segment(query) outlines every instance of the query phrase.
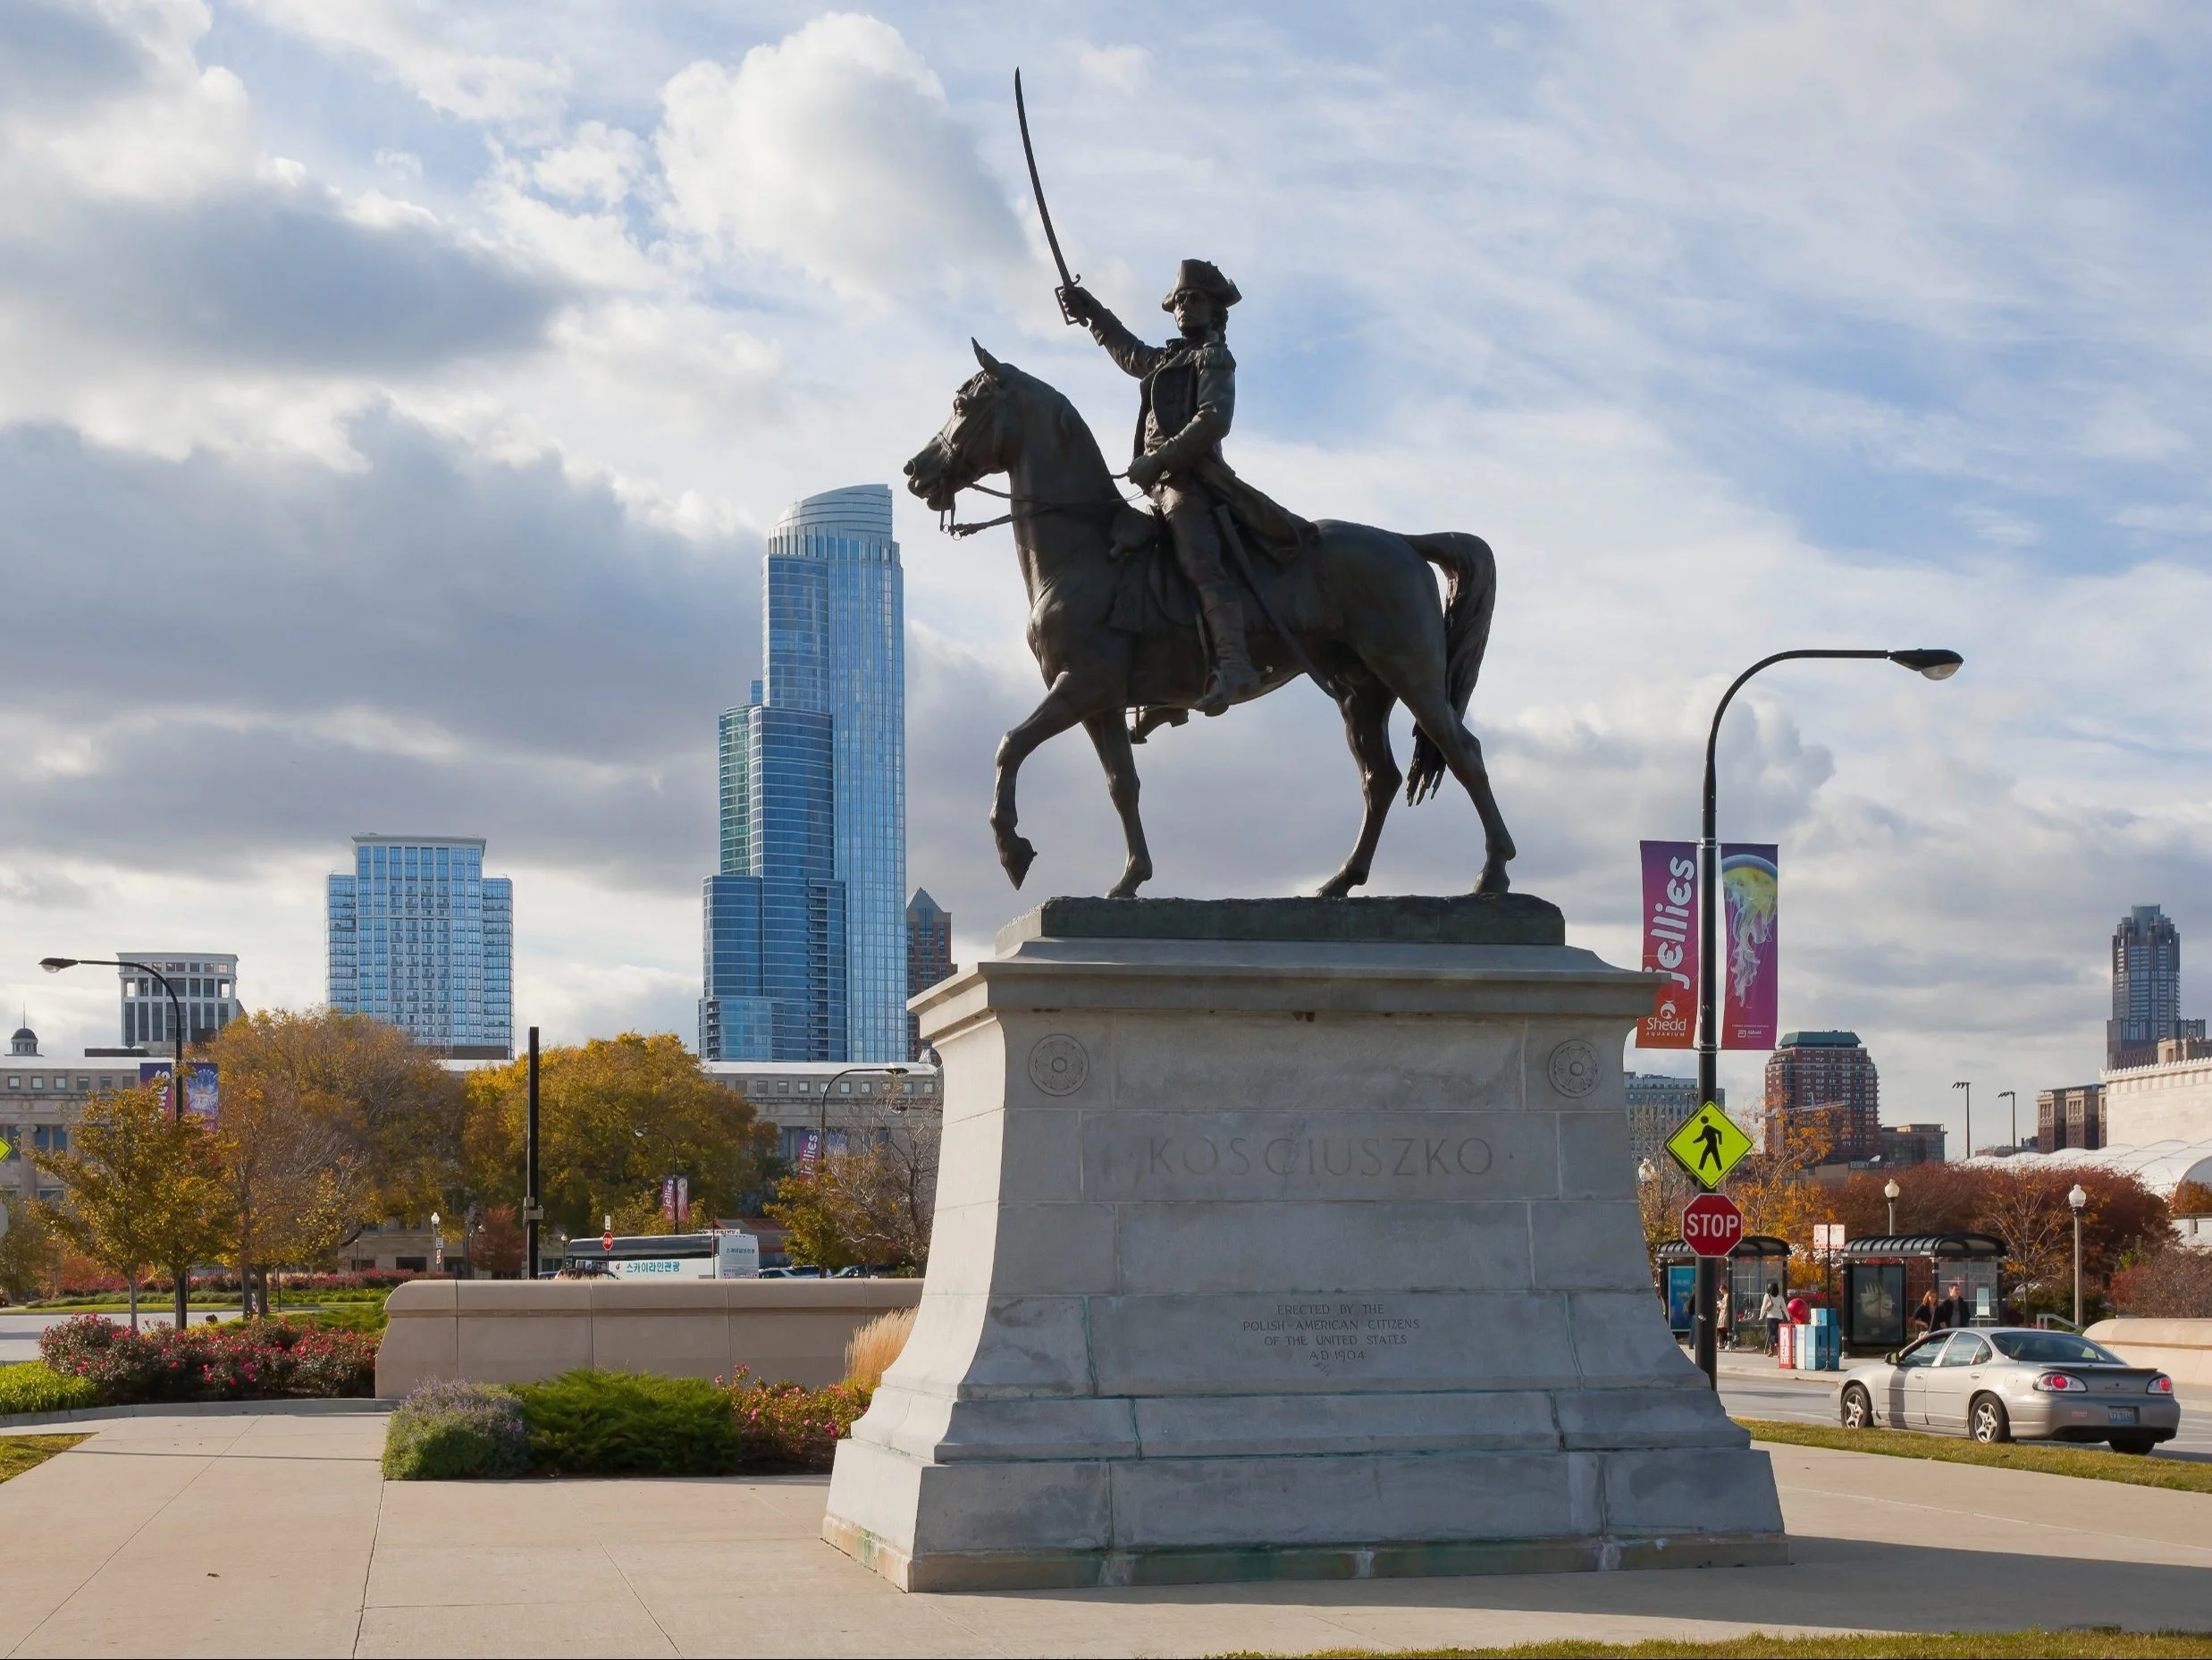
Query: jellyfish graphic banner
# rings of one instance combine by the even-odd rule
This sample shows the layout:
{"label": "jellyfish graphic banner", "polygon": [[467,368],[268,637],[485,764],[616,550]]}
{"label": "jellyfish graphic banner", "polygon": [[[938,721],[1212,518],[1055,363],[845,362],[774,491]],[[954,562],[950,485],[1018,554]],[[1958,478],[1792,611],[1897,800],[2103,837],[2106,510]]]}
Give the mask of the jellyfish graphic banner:
{"label": "jellyfish graphic banner", "polygon": [[1729,1049],[1771,1050],[1776,1044],[1778,1018],[1778,848],[1775,845],[1721,844],[1720,882],[1723,904],[1721,952],[1725,966],[1720,1012],[1720,1047]]}
{"label": "jellyfish graphic banner", "polygon": [[1695,845],[1688,842],[1640,842],[1643,885],[1643,969],[1666,974],[1669,980],[1656,992],[1653,1009],[1640,1022],[1636,1041],[1639,1048],[1688,1049],[1694,1042],[1699,945],[1696,928],[1697,867]]}

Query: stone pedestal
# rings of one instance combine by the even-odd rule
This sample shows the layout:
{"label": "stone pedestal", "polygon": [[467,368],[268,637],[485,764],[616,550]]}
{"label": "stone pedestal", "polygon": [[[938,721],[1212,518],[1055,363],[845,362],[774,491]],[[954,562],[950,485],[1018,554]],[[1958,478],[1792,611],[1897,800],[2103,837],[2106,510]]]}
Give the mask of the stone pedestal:
{"label": "stone pedestal", "polygon": [[1652,983],[1566,946],[1557,909],[1518,895],[1448,899],[1313,901],[1050,901],[1001,932],[997,954],[919,999],[921,1028],[945,1060],[945,1141],[930,1264],[913,1338],[837,1459],[823,1535],[905,1589],[944,1589],[1783,1563],[1787,1555],[1771,1472],[1671,1340],[1653,1287],[1636,1207],[1619,1055]]}

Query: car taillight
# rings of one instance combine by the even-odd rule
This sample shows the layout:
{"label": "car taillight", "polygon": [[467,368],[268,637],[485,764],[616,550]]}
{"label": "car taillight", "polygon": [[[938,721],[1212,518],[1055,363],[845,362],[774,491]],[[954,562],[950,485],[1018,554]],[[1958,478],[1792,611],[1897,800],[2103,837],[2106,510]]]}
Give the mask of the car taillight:
{"label": "car taillight", "polygon": [[2032,1387],[2038,1390],[2055,1393],[2086,1393],[2088,1386],[2079,1378],[2065,1373],[2053,1372],[2040,1375],[2034,1380]]}
{"label": "car taillight", "polygon": [[2160,1375],[2151,1379],[2147,1386],[2147,1393],[2159,1395],[2171,1396],[2174,1393],[2174,1386],[2171,1378],[2164,1375]]}

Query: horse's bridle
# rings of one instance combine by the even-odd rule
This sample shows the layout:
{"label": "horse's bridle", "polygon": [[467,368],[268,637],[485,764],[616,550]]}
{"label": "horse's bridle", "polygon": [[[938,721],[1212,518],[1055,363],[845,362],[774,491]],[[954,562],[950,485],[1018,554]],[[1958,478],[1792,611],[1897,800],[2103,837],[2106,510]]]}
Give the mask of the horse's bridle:
{"label": "horse's bridle", "polygon": [[[989,528],[1061,512],[1099,511],[1115,512],[1127,502],[1119,497],[1113,504],[1102,501],[1042,501],[976,483],[952,488],[949,504],[938,511],[939,532],[962,539]],[[957,520],[957,493],[962,487],[1009,501],[1010,511],[989,519],[963,523]],[[1125,473],[1109,474],[1111,479],[1125,479]],[[1022,504],[1032,504],[1032,511],[1022,511]]]}

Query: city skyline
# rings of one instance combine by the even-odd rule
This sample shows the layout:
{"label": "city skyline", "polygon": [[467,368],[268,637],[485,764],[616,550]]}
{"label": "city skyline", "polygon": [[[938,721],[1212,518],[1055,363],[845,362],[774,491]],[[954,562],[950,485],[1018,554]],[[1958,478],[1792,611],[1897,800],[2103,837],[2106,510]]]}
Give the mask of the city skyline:
{"label": "city skyline", "polygon": [[[712,716],[758,672],[758,560],[785,502],[857,478],[895,478],[974,367],[968,338],[1064,388],[1100,434],[1127,432],[1135,390],[1058,316],[1009,107],[1008,64],[1022,62],[1071,265],[1127,318],[1148,317],[1179,258],[1210,257],[1240,283],[1233,465],[1299,512],[1482,534],[1499,553],[1498,623],[1471,715],[1523,853],[1516,885],[1561,905],[1576,944],[1635,961],[1635,839],[1690,834],[1705,720],[1729,677],[1767,650],[1804,644],[1951,645],[1970,664],[1937,698],[1870,673],[1799,666],[1761,677],[1722,734],[1722,835],[1781,844],[1790,912],[1782,1024],[1860,1031],[1904,1116],[1964,1122],[1949,1082],[1975,1078],[1974,1104],[2095,1074],[2113,918],[2150,895],[2188,930],[2212,900],[2212,827],[2190,756],[2207,688],[2202,381],[2189,367],[2205,239],[2188,182],[2198,116],[2160,90],[2212,53],[2186,11],[1608,16],[1551,10],[1485,31],[1436,6],[1379,16],[1224,7],[1204,55],[1164,51],[1179,13],[1056,4],[1012,13],[988,40],[918,4],[773,19],[665,5],[416,8],[398,33],[349,35],[327,8],[214,3],[85,11],[80,60],[29,44],[26,83],[84,90],[21,108],[19,258],[0,263],[9,374],[0,430],[14,636],[0,881],[0,995],[33,1000],[55,1043],[110,1039],[113,983],[38,976],[37,959],[125,938],[215,940],[246,958],[253,999],[298,1006],[318,997],[326,850],[364,823],[459,825],[487,835],[530,901],[517,996],[548,1034],[694,1028],[702,877],[717,865]],[[1022,805],[1040,858],[1022,894],[1005,886],[984,830],[993,746],[1039,693],[1007,532],[951,542],[903,496],[892,505],[907,575],[911,870],[955,916],[963,962],[1039,894],[1100,891],[1120,863],[1081,741],[1037,756]],[[1352,829],[1338,716],[1307,687],[1154,737],[1144,780],[1164,893],[1291,892],[1326,877]],[[1443,800],[1393,816],[1374,891],[1460,888],[1470,818]],[[149,679],[99,669],[183,643],[189,670]],[[1722,1060],[1738,1100],[1758,1094],[1758,1056]],[[1175,132],[1168,164],[1135,134]]]}

